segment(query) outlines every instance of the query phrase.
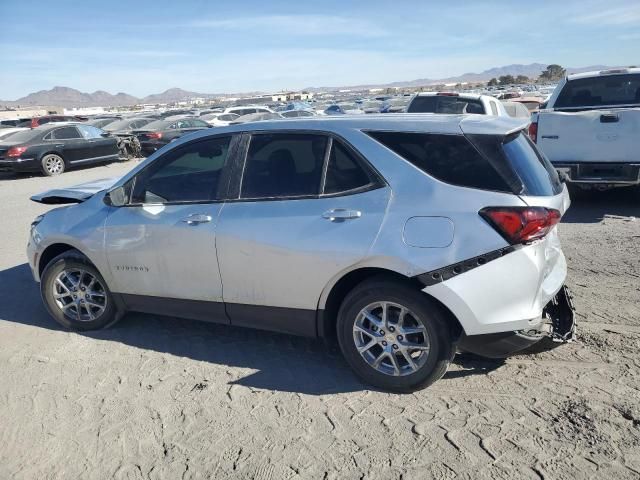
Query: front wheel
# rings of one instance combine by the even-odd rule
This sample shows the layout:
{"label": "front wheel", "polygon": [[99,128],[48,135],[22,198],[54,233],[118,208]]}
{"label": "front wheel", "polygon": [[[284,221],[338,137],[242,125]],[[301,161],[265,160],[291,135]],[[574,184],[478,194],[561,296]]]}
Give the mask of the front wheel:
{"label": "front wheel", "polygon": [[72,250],[62,254],[55,258],[46,266],[41,279],[41,293],[46,307],[55,320],[64,327],[79,330],[91,330],[103,328],[115,322],[118,318],[118,313],[113,297],[100,273],[86,257],[76,250]]}
{"label": "front wheel", "polygon": [[47,154],[42,157],[41,163],[41,169],[43,173],[47,176],[53,176],[61,174],[65,171],[65,163],[64,159],[60,156],[56,154]]}
{"label": "front wheel", "polygon": [[337,328],[339,344],[345,358],[357,375],[366,382],[382,389],[399,392],[410,392],[428,386],[443,376],[455,354],[455,349],[447,320],[441,312],[425,295],[413,288],[396,281],[374,278],[359,285],[347,295],[339,311]]}

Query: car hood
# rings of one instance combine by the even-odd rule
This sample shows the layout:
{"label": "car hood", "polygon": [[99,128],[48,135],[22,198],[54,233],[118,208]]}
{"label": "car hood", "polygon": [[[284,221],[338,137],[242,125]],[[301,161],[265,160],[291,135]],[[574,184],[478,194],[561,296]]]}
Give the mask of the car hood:
{"label": "car hood", "polygon": [[118,178],[110,178],[106,179],[102,179],[78,185],[60,189],[53,189],[30,197],[32,201],[44,204],[55,204],[82,203],[97,193],[106,189],[114,185]]}

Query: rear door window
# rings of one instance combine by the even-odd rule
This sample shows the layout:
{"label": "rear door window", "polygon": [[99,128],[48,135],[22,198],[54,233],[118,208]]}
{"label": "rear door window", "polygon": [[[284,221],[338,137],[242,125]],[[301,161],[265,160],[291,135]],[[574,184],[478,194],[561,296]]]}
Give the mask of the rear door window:
{"label": "rear door window", "polygon": [[251,137],[243,174],[241,188],[241,198],[250,199],[293,197],[319,195],[325,154],[328,140],[326,136],[314,134],[281,133],[283,134],[258,134]]}
{"label": "rear door window", "polygon": [[471,143],[462,135],[452,135],[421,133],[391,132],[368,132],[370,136],[424,172],[444,182],[455,185],[473,188],[496,191],[511,192],[511,187],[501,176],[487,159],[477,151]]}
{"label": "rear door window", "polygon": [[640,74],[625,74],[621,75],[604,75],[596,77],[571,80],[567,81],[556,101],[554,107],[558,109],[567,108],[593,107],[640,104]]}
{"label": "rear door window", "polygon": [[333,194],[353,190],[364,187],[372,183],[372,178],[362,166],[356,157],[346,147],[336,140],[333,140],[328,162],[324,189],[323,193],[328,194]]}
{"label": "rear door window", "polygon": [[52,132],[52,138],[60,140],[63,139],[75,139],[82,138],[81,134],[75,126],[68,126],[62,127],[57,129]]}

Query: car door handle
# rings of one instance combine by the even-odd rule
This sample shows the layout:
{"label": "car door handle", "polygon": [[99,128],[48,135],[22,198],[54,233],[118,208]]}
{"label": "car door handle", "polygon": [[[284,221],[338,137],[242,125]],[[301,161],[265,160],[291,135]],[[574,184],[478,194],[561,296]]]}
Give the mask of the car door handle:
{"label": "car door handle", "polygon": [[356,210],[342,209],[332,209],[323,213],[322,217],[331,221],[343,220],[352,219],[358,218],[362,216],[361,212]]}
{"label": "car door handle", "polygon": [[183,222],[188,224],[189,225],[198,225],[198,224],[211,222],[212,218],[211,216],[204,214],[192,214],[182,220]]}

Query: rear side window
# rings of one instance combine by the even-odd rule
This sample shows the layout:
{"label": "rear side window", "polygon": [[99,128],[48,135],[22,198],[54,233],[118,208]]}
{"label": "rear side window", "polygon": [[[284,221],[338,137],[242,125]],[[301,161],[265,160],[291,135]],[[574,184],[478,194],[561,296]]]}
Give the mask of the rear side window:
{"label": "rear side window", "polygon": [[66,127],[62,127],[57,129],[52,132],[52,139],[74,139],[81,138],[80,134],[76,127],[72,126],[68,126]]}
{"label": "rear side window", "polygon": [[424,172],[444,182],[460,186],[488,190],[511,192],[511,187],[493,167],[489,161],[462,135],[453,135],[395,132],[369,132],[370,136]]}
{"label": "rear side window", "polygon": [[625,74],[623,75],[605,75],[597,77],[578,79],[566,82],[555,103],[554,108],[566,108],[593,107],[617,105],[631,105],[640,103],[640,74]]}
{"label": "rear side window", "polygon": [[327,168],[324,191],[325,194],[331,194],[353,190],[369,185],[373,181],[350,151],[343,145],[335,140],[333,140]]}
{"label": "rear side window", "polygon": [[311,134],[258,134],[251,137],[242,179],[241,198],[262,198],[306,196],[319,194],[327,140],[326,136]]}
{"label": "rear side window", "polygon": [[407,113],[432,113],[455,114],[473,113],[474,114],[486,114],[485,110],[480,100],[470,99],[464,99],[456,96],[434,95],[429,96],[416,96],[407,108]]}

